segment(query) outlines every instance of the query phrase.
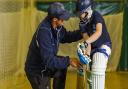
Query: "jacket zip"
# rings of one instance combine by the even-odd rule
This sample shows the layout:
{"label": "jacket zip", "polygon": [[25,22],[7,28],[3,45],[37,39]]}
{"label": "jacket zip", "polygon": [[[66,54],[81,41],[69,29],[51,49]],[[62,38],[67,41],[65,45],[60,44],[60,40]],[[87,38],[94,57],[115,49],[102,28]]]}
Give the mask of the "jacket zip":
{"label": "jacket zip", "polygon": [[59,36],[60,28],[57,32],[57,49],[59,46]]}

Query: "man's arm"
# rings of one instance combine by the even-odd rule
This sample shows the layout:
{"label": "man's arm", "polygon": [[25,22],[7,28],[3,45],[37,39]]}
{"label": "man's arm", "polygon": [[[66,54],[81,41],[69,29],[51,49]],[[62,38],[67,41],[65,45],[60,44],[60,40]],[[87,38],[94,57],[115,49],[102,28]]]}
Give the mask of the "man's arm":
{"label": "man's arm", "polygon": [[54,54],[54,50],[53,45],[51,41],[51,33],[47,30],[49,29],[41,29],[40,31],[39,29],[38,38],[39,45],[42,61],[43,59],[43,63],[45,63],[46,67],[50,69],[55,69],[53,68],[58,69],[64,69],[68,67],[70,65],[74,65],[74,67],[78,67],[76,66],[79,65],[77,61],[73,61],[71,58],[70,60],[68,56],[64,57],[65,56],[56,56],[58,55]]}
{"label": "man's arm", "polygon": [[64,29],[63,27],[61,34],[64,34],[61,36],[63,36],[61,40],[59,41],[62,43],[69,43],[77,41],[82,39],[82,35],[80,30],[70,31],[66,31],[65,27]]}

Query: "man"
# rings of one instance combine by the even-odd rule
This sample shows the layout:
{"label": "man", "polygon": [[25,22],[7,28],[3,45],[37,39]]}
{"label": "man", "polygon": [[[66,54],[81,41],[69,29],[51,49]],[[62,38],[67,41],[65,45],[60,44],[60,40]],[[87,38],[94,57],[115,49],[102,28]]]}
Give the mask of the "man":
{"label": "man", "polygon": [[[90,88],[91,89],[104,89],[105,83],[105,73],[107,65],[108,59],[111,53],[111,49],[112,45],[110,37],[108,32],[103,18],[97,11],[93,11],[92,8],[93,4],[92,6],[93,1],[89,0],[78,0],[77,5],[78,3],[77,8],[79,12],[80,16],[80,30],[82,31],[83,35],[84,42],[83,43],[78,45],[78,55],[80,59],[80,60],[83,64],[87,64],[91,61],[89,61],[89,56],[91,56],[92,62],[90,63],[91,69],[90,67],[91,73],[91,74],[89,78]],[[85,36],[86,33],[89,37],[87,39]],[[83,46],[84,43],[84,48]],[[84,50],[82,49],[85,48]]]}
{"label": "man", "polygon": [[25,69],[27,77],[33,89],[50,89],[50,79],[52,76],[53,80],[53,89],[64,89],[65,87],[65,83],[67,68],[70,65],[74,67],[79,67],[80,65],[79,61],[74,59],[69,58],[69,56],[63,57],[65,56],[58,56],[57,54],[60,41],[62,43],[69,43],[77,41],[83,38],[82,37],[80,30],[78,30],[71,32],[67,32],[63,25],[64,21],[64,20],[68,20],[70,16],[69,14],[64,8],[63,4],[59,3],[60,2],[56,2],[52,4],[51,4],[48,9],[48,14],[46,18],[41,22],[37,30],[34,35],[30,45],[28,53],[27,58],[25,65]]}

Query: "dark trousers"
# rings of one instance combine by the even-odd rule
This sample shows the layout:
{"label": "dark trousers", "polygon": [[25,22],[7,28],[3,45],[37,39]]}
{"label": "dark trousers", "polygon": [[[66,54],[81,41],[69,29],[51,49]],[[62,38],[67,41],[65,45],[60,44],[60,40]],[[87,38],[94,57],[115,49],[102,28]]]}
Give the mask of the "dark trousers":
{"label": "dark trousers", "polygon": [[[32,87],[32,89],[51,89],[50,83],[51,85],[50,81],[51,77],[50,75],[46,75],[45,73],[45,75],[40,73],[32,74],[30,73],[26,70],[25,69],[27,77]],[[52,75],[53,79],[53,89],[65,89],[65,85],[66,77],[67,69],[63,69],[61,70],[56,70],[54,73],[54,75]]]}

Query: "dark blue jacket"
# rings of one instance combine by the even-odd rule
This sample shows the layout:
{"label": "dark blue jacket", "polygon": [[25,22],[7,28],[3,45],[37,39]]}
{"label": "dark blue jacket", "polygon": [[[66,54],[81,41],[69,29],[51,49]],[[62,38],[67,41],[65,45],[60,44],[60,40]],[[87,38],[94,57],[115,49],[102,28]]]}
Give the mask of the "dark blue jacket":
{"label": "dark blue jacket", "polygon": [[28,53],[27,58],[25,65],[26,68],[31,68],[31,70],[29,71],[37,72],[35,71],[39,72],[44,69],[45,65],[47,67],[45,68],[54,69],[64,69],[68,67],[69,65],[69,58],[68,56],[64,57],[65,56],[59,56],[57,55],[59,44],[60,43],[69,43],[77,41],[83,38],[82,37],[80,30],[77,30],[72,32],[68,31],[68,33],[64,27],[58,28],[60,29],[56,30],[52,28],[50,19],[47,16],[41,23],[38,28],[34,35],[30,45]]}

